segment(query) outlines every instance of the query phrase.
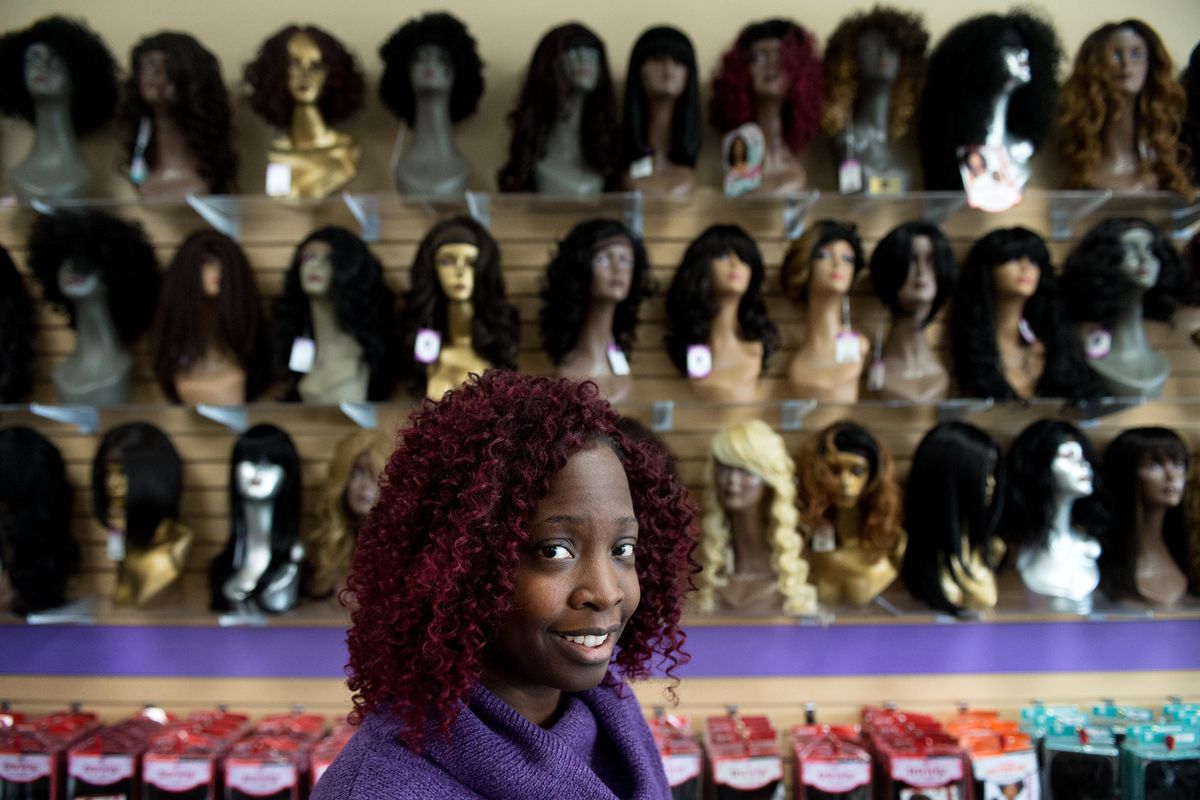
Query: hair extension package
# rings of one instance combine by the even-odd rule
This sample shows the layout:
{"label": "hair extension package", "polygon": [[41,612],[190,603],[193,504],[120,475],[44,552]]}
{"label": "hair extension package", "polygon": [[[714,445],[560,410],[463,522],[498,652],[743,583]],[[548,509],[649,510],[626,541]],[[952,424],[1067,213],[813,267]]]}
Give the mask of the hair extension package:
{"label": "hair extension package", "polygon": [[664,708],[657,706],[655,717],[648,721],[670,785],[672,800],[701,800],[703,763],[701,748],[690,732],[691,725],[688,718],[667,714]]}
{"label": "hair extension package", "polygon": [[99,724],[96,714],[68,711],[17,722],[10,727],[0,728],[0,797],[16,800],[64,800],[66,793],[66,753],[71,744],[95,730]]}
{"label": "hair extension package", "polygon": [[727,716],[706,718],[704,744],[710,768],[710,776],[716,800],[783,800],[785,789],[783,774],[783,757],[777,733],[766,716],[740,716],[734,707]]}
{"label": "hair extension package", "polygon": [[1200,797],[1200,717],[1193,717],[1187,722],[1130,728],[1122,748],[1120,759],[1121,800],[1178,800]]}
{"label": "hair extension package", "polygon": [[234,745],[224,763],[224,800],[250,800],[255,797],[270,800],[300,800],[305,797],[309,779],[309,754],[323,736],[325,727],[323,717],[298,712],[264,718],[256,725],[252,734]]}
{"label": "hair extension package", "polygon": [[1031,735],[1020,732],[1017,721],[1000,719],[998,712],[964,708],[957,717],[947,723],[947,731],[954,735],[969,754],[975,800],[1042,800],[1037,752]]}
{"label": "hair extension package", "polygon": [[794,794],[796,800],[872,800],[872,759],[864,744],[859,726],[836,726],[812,724],[793,726],[792,737],[795,767]]}
{"label": "hair extension package", "polygon": [[863,728],[867,730],[876,769],[877,798],[889,800],[972,800],[973,796],[966,751],[933,717],[890,709],[868,708],[863,711]]}
{"label": "hair extension package", "polygon": [[139,765],[152,737],[161,732],[169,717],[160,709],[148,708],[136,716],[103,728],[81,740],[70,748],[67,755],[68,799],[73,800],[87,798],[102,800],[134,800],[139,797]]}
{"label": "hair extension package", "polygon": [[140,800],[216,800],[218,793],[219,759],[232,742],[242,736],[247,729],[248,716],[221,710],[192,712],[185,722],[154,737],[142,761],[142,786]]}
{"label": "hair extension package", "polygon": [[1104,729],[1055,722],[1044,740],[1043,787],[1048,800],[1085,800],[1098,797],[1116,797],[1118,788],[1118,749],[1112,732]]}

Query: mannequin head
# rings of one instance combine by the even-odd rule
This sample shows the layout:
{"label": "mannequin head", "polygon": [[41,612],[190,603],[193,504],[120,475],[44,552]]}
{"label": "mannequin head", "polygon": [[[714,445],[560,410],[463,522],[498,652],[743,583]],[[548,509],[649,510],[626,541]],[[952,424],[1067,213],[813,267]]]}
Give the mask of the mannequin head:
{"label": "mannequin head", "polygon": [[794,153],[802,150],[819,129],[822,90],[821,67],[816,40],[810,32],[796,23],[781,18],[750,24],[743,28],[734,44],[724,53],[713,78],[709,115],[711,124],[724,133],[754,119],[759,101],[782,100],[781,116],[785,143]]}
{"label": "mannequin head", "polygon": [[360,108],[363,100],[364,78],[356,59],[338,40],[323,30],[314,26],[298,27],[291,24],[265,40],[254,60],[245,66],[244,79],[250,88],[249,102],[253,110],[277,128],[288,130],[291,125],[296,102],[315,102],[325,122],[331,125],[344,121]]}
{"label": "mannequin head", "polygon": [[[612,329],[613,341],[627,353],[631,351],[636,338],[639,309],[643,300],[654,292],[644,245],[619,221],[595,218],[576,225],[559,244],[556,253],[547,266],[542,298],[540,325],[544,347],[554,363],[559,364],[575,348],[589,305],[595,300],[615,302]],[[598,287],[597,281],[605,281],[607,285]]]}
{"label": "mannequin head", "polygon": [[[216,57],[191,35],[179,32],[161,32],[141,39],[132,49],[130,57],[130,74],[123,87],[120,115],[123,127],[126,162],[133,157],[140,121],[163,110],[180,130],[195,161],[197,170],[214,195],[233,192],[237,169],[237,156],[232,143],[232,128],[229,99]],[[144,156],[151,170],[157,166],[158,153],[153,132]]]}
{"label": "mannequin head", "polygon": [[[163,519],[179,519],[179,500],[182,489],[182,463],[170,440],[164,432],[150,423],[136,422],[113,427],[101,440],[92,464],[92,503],[94,517],[104,527],[121,527],[131,545],[140,547],[149,544]],[[110,477],[114,471],[124,477],[124,495],[114,492]],[[123,504],[124,512],[123,526],[119,526],[112,510],[117,499]]]}
{"label": "mannequin head", "polygon": [[33,122],[36,103],[43,98],[61,97],[69,101],[72,121],[77,134],[86,135],[104,126],[113,115],[117,103],[116,61],[98,35],[81,22],[58,16],[42,18],[27,29],[7,33],[0,40],[0,114]]}
{"label": "mannequin head", "polygon": [[0,559],[16,594],[14,609],[20,615],[56,607],[64,604],[67,581],[78,571],[80,556],[79,547],[71,535],[72,490],[67,481],[63,459],[55,445],[32,429],[23,425],[0,429]]}
{"label": "mannequin head", "polygon": [[191,234],[180,247],[166,271],[151,338],[151,357],[160,388],[170,401],[180,402],[174,379],[180,370],[204,358],[214,346],[232,354],[247,377],[247,400],[253,399],[265,388],[270,379],[268,334],[252,269],[239,245],[225,235],[207,229]]}
{"label": "mannequin head", "polygon": [[807,303],[811,294],[846,295],[865,264],[860,240],[855,225],[822,219],[806,229],[802,235],[790,245],[783,259],[781,274],[782,293],[794,302]]}
{"label": "mannequin head", "polygon": [[823,64],[824,100],[823,126],[830,136],[846,129],[860,85],[886,80],[891,84],[888,127],[888,139],[898,139],[906,133],[925,79],[927,34],[921,15],[876,5],[871,11],[852,14],[841,22],[827,42]]}
{"label": "mannequin head", "polygon": [[[580,129],[582,152],[586,163],[609,182],[617,170],[619,126],[613,89],[604,44],[591,30],[578,23],[568,23],[547,32],[535,48],[516,106],[508,117],[513,133],[507,162],[499,173],[498,184],[501,191],[523,192],[536,191],[534,167],[545,156],[549,136],[561,113],[563,103],[569,94],[585,92]],[[571,69],[575,56],[582,56],[581,69]]]}
{"label": "mannequin head", "polygon": [[32,389],[32,376],[31,367],[32,357],[33,313],[25,283],[15,266],[7,250],[0,246],[0,403],[18,403],[24,401]]}
{"label": "mannequin head", "polygon": [[[484,89],[483,66],[478,54],[475,40],[460,20],[448,13],[429,13],[408,20],[380,46],[379,54],[385,65],[379,88],[380,99],[394,114],[411,126],[415,122],[417,94],[440,92],[448,93],[450,120],[456,122],[473,115]],[[428,70],[428,77],[422,77],[424,73],[415,73],[417,69]]]}
{"label": "mannequin head", "polygon": [[828,426],[806,441],[798,456],[798,490],[801,501],[801,523],[811,531],[833,520],[838,510],[860,509],[862,513],[861,541],[865,548],[881,554],[891,552],[900,533],[900,489],[895,477],[891,454],[869,431],[854,422],[842,421]]}
{"label": "mannequin head", "polygon": [[1007,541],[1016,546],[1044,546],[1051,531],[1056,510],[1063,501],[1072,501],[1071,523],[1088,535],[1099,538],[1103,535],[1105,519],[1102,501],[1105,488],[1100,484],[1099,459],[1088,438],[1074,425],[1066,421],[1046,419],[1035,422],[1024,429],[1011,445],[1007,458],[1007,493],[1002,530]]}
{"label": "mannequin head", "polygon": [[161,279],[154,252],[140,225],[124,221],[100,212],[75,213],[60,211],[50,215],[39,215],[34,223],[29,240],[29,267],[43,288],[44,299],[66,312],[73,328],[75,324],[77,298],[73,290],[63,291],[62,280],[64,267],[98,291],[103,291],[112,322],[120,339],[130,346],[149,328],[152,321]]}
{"label": "mannequin head", "polygon": [[698,72],[693,44],[683,31],[667,26],[648,28],[636,41],[631,52],[626,77],[622,126],[622,146],[625,165],[647,154],[649,103],[657,98],[674,97],[671,127],[670,150],[665,156],[670,162],[689,167],[694,166],[701,143],[701,128]]}
{"label": "mannequin head", "polygon": [[1005,491],[1005,469],[999,445],[986,433],[972,425],[957,420],[938,424],[925,435],[914,454],[905,493],[905,527],[909,534],[902,570],[904,581],[912,594],[937,609],[953,613],[958,610],[947,598],[941,586],[941,574],[952,557],[964,562],[970,557],[967,547],[980,556],[989,570],[994,568],[990,543],[1003,511]]}
{"label": "mannequin head", "polygon": [[870,260],[870,277],[877,296],[895,317],[911,317],[924,311],[924,316],[917,322],[920,328],[926,327],[953,293],[958,271],[953,251],[947,238],[938,226],[930,222],[919,221],[901,224],[888,233],[876,246]]}
{"label": "mannequin head", "polygon": [[713,319],[718,311],[718,287],[713,280],[713,263],[725,259],[736,260],[749,269],[749,277],[738,303],[738,337],[762,343],[764,369],[768,357],[781,343],[778,330],[768,317],[763,295],[764,268],[760,252],[752,238],[739,225],[712,225],[689,245],[675,273],[666,300],[669,329],[666,339],[668,354],[681,374],[686,375],[686,354],[688,345],[708,343]]}
{"label": "mannequin head", "polygon": [[1133,113],[1135,120],[1135,142],[1144,149],[1145,168],[1156,176],[1163,188],[1183,193],[1190,190],[1190,182],[1180,166],[1176,144],[1185,110],[1185,92],[1176,79],[1170,54],[1155,30],[1136,18],[1105,24],[1091,33],[1080,46],[1072,73],[1063,85],[1059,98],[1061,133],[1059,139],[1062,160],[1069,188],[1090,188],[1087,178],[1103,157],[1104,131],[1122,114]]}
{"label": "mannequin head", "polygon": [[802,540],[797,528],[795,468],[781,437],[760,420],[749,420],[728,426],[718,433],[711,442],[703,505],[702,538],[696,554],[703,570],[694,576],[700,609],[715,609],[715,589],[728,581],[731,529],[726,513],[749,510],[757,505],[768,521],[767,532],[778,581],[778,590],[784,599],[784,610],[789,613],[805,613],[812,609],[814,588],[807,584],[808,565],[801,556]]}
{"label": "mannequin head", "polygon": [[[393,362],[394,296],[384,281],[381,265],[362,239],[348,230],[335,226],[326,226],[311,233],[296,249],[284,281],[283,292],[274,302],[273,332],[276,370],[290,380],[292,393],[301,376],[288,370],[288,361],[295,338],[313,334],[310,302],[326,300],[333,302],[340,329],[352,335],[361,349],[370,373],[368,400],[382,400],[389,397],[395,381],[395,367]],[[312,282],[317,275],[327,276],[321,287],[314,286]]]}

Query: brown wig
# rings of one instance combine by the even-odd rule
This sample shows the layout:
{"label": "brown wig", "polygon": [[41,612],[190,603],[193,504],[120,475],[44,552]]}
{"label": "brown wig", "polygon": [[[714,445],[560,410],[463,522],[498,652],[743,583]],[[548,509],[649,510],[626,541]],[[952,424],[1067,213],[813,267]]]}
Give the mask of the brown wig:
{"label": "brown wig", "polygon": [[288,88],[289,53],[288,42],[297,33],[305,33],[318,45],[327,71],[326,79],[317,104],[324,121],[332,125],[347,119],[362,106],[365,83],[362,72],[356,58],[333,36],[318,27],[289,25],[263,42],[255,59],[245,66],[244,79],[250,88],[249,102],[253,110],[273,125],[284,130],[290,128],[295,102]]}

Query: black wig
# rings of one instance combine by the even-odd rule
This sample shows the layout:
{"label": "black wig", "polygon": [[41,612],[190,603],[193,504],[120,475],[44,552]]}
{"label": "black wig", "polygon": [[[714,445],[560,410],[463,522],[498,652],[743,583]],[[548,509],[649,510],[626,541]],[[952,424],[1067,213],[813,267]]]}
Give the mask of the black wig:
{"label": "black wig", "polygon": [[71,535],[72,490],[67,481],[63,459],[55,445],[33,429],[23,426],[14,426],[0,430],[0,565],[8,574],[16,595],[16,613],[26,614],[60,606],[64,603],[67,580],[78,571],[80,556],[79,546]]}
{"label": "black wig", "polygon": [[288,44],[294,35],[303,33],[310,37],[320,50],[327,75],[317,105],[323,119],[329,125],[338,124],[353,115],[362,105],[365,83],[361,69],[354,55],[335,37],[318,27],[290,25],[282,29],[263,42],[255,60],[245,66],[244,79],[250,88],[248,100],[253,110],[277,128],[288,130],[291,126],[295,102],[288,88],[289,53]]}
{"label": "black wig", "polygon": [[[139,87],[140,61],[148,53],[159,52],[165,56],[167,75],[176,92],[168,110],[184,137],[189,151],[194,156],[198,172],[213,194],[227,194],[234,190],[237,168],[237,155],[233,147],[230,103],[217,58],[196,39],[185,33],[164,31],[144,38],[135,45],[130,56],[130,75],[124,86],[120,117],[123,126],[126,163],[134,156],[139,125],[143,118],[153,118],[153,111],[142,98]],[[148,165],[154,169],[158,158],[153,132],[144,153]]]}
{"label": "black wig", "polygon": [[578,223],[558,245],[557,252],[546,268],[546,279],[541,295],[540,329],[545,350],[555,364],[560,364],[575,347],[589,305],[593,257],[596,246],[602,242],[619,237],[628,240],[633,250],[634,258],[629,295],[615,307],[612,326],[613,340],[628,355],[635,341],[640,304],[654,292],[649,263],[643,243],[620,222],[606,219],[594,219]]}
{"label": "black wig", "polygon": [[271,543],[271,560],[248,599],[251,603],[270,584],[280,570],[293,562],[293,550],[299,539],[301,504],[301,469],[299,456],[293,442],[286,432],[271,424],[260,424],[252,427],[237,439],[231,455],[229,480],[230,535],[224,549],[210,564],[211,609],[215,611],[229,611],[231,606],[223,591],[225,582],[241,567],[240,559],[244,558],[247,534],[244,515],[244,500],[238,490],[237,467],[240,462],[266,462],[282,467],[284,476],[273,501]]}
{"label": "black wig", "polygon": [[[947,421],[937,425],[926,434],[914,452],[905,493],[905,528],[909,536],[901,572],[910,593],[939,611],[955,613],[961,610],[949,601],[940,585],[943,572],[948,572],[949,559],[956,558],[965,566],[971,554],[964,550],[964,535],[968,547],[980,555],[988,568],[993,570],[991,539],[997,530],[1002,511],[1005,492],[1005,469],[999,445],[987,433],[972,425],[959,421]],[[990,503],[988,497],[988,477],[994,478],[995,483]]]}
{"label": "black wig", "polygon": [[899,292],[908,279],[913,257],[913,240],[920,236],[928,237],[932,246],[933,264],[937,291],[926,317],[918,323],[920,328],[926,327],[953,293],[959,269],[949,241],[939,226],[929,221],[916,221],[901,224],[888,233],[876,246],[869,263],[871,281],[878,297],[894,316],[907,316],[908,312],[900,306]]}
{"label": "black wig", "polygon": [[179,501],[182,488],[182,463],[169,437],[154,425],[144,422],[132,422],[113,428],[101,439],[92,464],[92,500],[94,517],[105,527],[112,527],[109,517],[110,501],[107,478],[109,465],[119,466],[127,480],[125,503],[126,526],[124,532],[129,543],[137,547],[149,545],[161,521],[179,518]]}
{"label": "black wig", "polygon": [[783,258],[781,272],[781,282],[782,294],[794,302],[807,302],[812,262],[820,248],[838,241],[845,241],[852,249],[854,261],[854,279],[858,276],[865,266],[862,244],[855,225],[832,220],[819,220],[807,228],[802,235],[790,245]]}
{"label": "black wig", "polygon": [[289,359],[294,341],[299,337],[312,337],[313,332],[309,300],[301,286],[300,269],[305,246],[314,241],[326,242],[331,248],[332,281],[329,289],[336,309],[338,326],[353,337],[361,348],[370,374],[367,397],[372,401],[387,400],[395,383],[394,331],[395,327],[394,294],[384,281],[382,266],[363,240],[348,230],[335,226],[325,226],[311,233],[296,248],[284,281],[283,292],[273,303],[273,321],[274,359],[277,373],[289,382],[287,399],[298,399],[298,384],[303,374],[289,370]]}
{"label": "black wig", "polygon": [[449,111],[452,123],[473,115],[484,89],[483,64],[478,54],[476,42],[462,22],[449,13],[437,12],[410,19],[394,32],[379,48],[379,54],[385,65],[379,87],[379,96],[385,106],[410,126],[415,123],[415,97],[410,77],[410,67],[418,49],[431,44],[445,50],[453,68],[453,86],[450,94]]}
{"label": "black wig", "polygon": [[718,309],[712,294],[711,265],[713,260],[733,253],[751,269],[750,283],[738,306],[738,336],[744,339],[762,342],[764,370],[768,358],[780,345],[780,334],[768,317],[763,295],[765,271],[760,251],[751,237],[739,226],[718,224],[709,227],[689,245],[674,275],[666,300],[668,331],[665,341],[669,356],[682,376],[687,374],[686,360],[687,348],[691,345],[708,343],[713,319]]}
{"label": "black wig", "polygon": [[1179,161],[1190,173],[1193,184],[1200,184],[1200,43],[1192,51],[1187,67],[1181,76],[1186,96],[1186,111],[1179,139],[1181,153]]}
{"label": "black wig", "polygon": [[993,98],[1010,78],[998,54],[1005,45],[1027,48],[1032,80],[1013,91],[1008,108],[1006,126],[1011,134],[1030,141],[1037,150],[1050,132],[1054,114],[1058,69],[1063,53],[1056,33],[1049,23],[1021,9],[1004,14],[990,14],[973,17],[953,27],[931,53],[925,88],[918,107],[917,135],[927,190],[962,190],[956,148],[985,143]]}
{"label": "black wig", "polygon": [[687,35],[675,27],[660,26],[647,29],[635,43],[631,52],[626,77],[621,137],[622,163],[626,166],[647,154],[648,101],[642,84],[641,66],[648,61],[667,58],[688,68],[687,83],[682,94],[676,100],[672,115],[670,150],[665,156],[672,163],[691,167],[695,165],[701,142],[701,115],[698,73],[693,45]]}
{"label": "black wig", "polygon": [[24,281],[18,272],[7,250],[0,245],[0,403],[18,403],[23,401],[32,390],[32,339],[34,331],[32,308]]}

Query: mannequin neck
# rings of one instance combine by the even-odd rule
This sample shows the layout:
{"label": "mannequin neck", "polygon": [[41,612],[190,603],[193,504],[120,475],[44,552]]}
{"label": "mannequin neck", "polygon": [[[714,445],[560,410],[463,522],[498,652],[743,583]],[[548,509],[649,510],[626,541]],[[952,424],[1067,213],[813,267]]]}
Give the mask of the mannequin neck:
{"label": "mannequin neck", "polygon": [[647,145],[651,152],[655,165],[659,166],[668,162],[671,149],[671,136],[674,110],[676,101],[675,97],[663,95],[647,98]]}
{"label": "mannequin neck", "polygon": [[578,91],[572,91],[565,96],[547,142],[547,154],[554,153],[557,160],[574,162],[583,160],[581,138],[581,130],[583,107],[586,95]]}
{"label": "mannequin neck", "polygon": [[184,134],[164,103],[154,107],[154,127],[153,138],[155,153],[155,169],[159,171],[195,171],[195,156],[188,145]]}
{"label": "mannequin neck", "polygon": [[612,301],[592,299],[588,305],[575,348],[577,354],[586,356],[590,361],[603,362],[607,359],[608,346],[614,342],[613,325],[616,303]]}
{"label": "mannequin neck", "polygon": [[904,363],[913,363],[926,361],[933,356],[923,328],[918,324],[928,316],[929,306],[923,306],[916,309],[910,314],[893,316],[891,329],[882,347],[882,353],[886,358],[895,359]]}
{"label": "mannequin neck", "polygon": [[1101,134],[1104,159],[1116,163],[1117,167],[1134,165],[1140,161],[1136,133],[1137,111],[1137,95],[1123,94],[1120,107],[1105,119]]}
{"label": "mannequin neck", "polygon": [[35,117],[34,121],[35,135],[30,159],[55,158],[81,158],[80,147],[70,114],[69,97],[40,97],[35,104]]}
{"label": "mannequin neck", "polygon": [[1143,293],[1140,289],[1136,294],[1129,298],[1125,306],[1121,309],[1112,326],[1111,352],[1116,354],[1145,352],[1150,349],[1146,339],[1143,312]]}
{"label": "mannequin neck", "polygon": [[733,343],[740,339],[738,312],[741,299],[740,295],[727,294],[717,298],[718,307],[710,328],[710,343],[715,344],[719,342]]}
{"label": "mannequin neck", "polygon": [[1169,552],[1163,536],[1167,507],[1160,504],[1148,507],[1140,501],[1136,505],[1134,520],[1135,551],[1138,559],[1148,556],[1154,556]]}
{"label": "mannequin neck", "polygon": [[321,342],[329,343],[335,338],[348,335],[339,322],[337,313],[332,294],[327,293],[320,296],[309,296],[309,305],[313,331],[313,337],[319,346]]}
{"label": "mannequin neck", "polygon": [[414,133],[414,142],[408,157],[433,160],[459,159],[461,155],[455,140],[449,110],[449,93],[440,91],[418,94],[416,98]]}
{"label": "mannequin neck", "polygon": [[832,292],[809,292],[806,320],[806,345],[832,347],[843,327],[841,314],[843,294]]}
{"label": "mannequin neck", "polygon": [[842,544],[858,540],[861,536],[864,515],[860,505],[856,503],[853,507],[847,509],[836,508],[834,527],[838,542]]}
{"label": "mannequin neck", "polygon": [[449,344],[454,347],[462,347],[471,348],[472,339],[474,310],[472,300],[463,300],[449,301],[447,305],[447,321]]}
{"label": "mannequin neck", "polygon": [[243,499],[243,519],[246,525],[247,538],[245,552],[251,552],[260,548],[270,551],[274,504],[273,499]]}
{"label": "mannequin neck", "polygon": [[756,96],[755,101],[755,121],[764,133],[764,170],[769,170],[771,166],[791,159],[792,155],[785,143],[782,116],[783,101],[781,97],[769,96]]}
{"label": "mannequin neck", "polygon": [[725,512],[729,525],[735,569],[739,574],[762,574],[771,572],[771,544],[768,540],[768,512],[765,502],[760,502],[748,508]]}
{"label": "mannequin neck", "polygon": [[122,345],[118,337],[109,309],[106,290],[99,289],[86,297],[74,301],[77,336],[77,350],[104,350],[109,351],[121,349]]}
{"label": "mannequin neck", "polygon": [[332,145],[337,135],[326,124],[316,103],[296,103],[294,108],[289,136],[294,150],[316,149]]}
{"label": "mannequin neck", "polygon": [[1008,138],[1007,115],[1012,93],[1016,86],[1010,83],[992,98],[992,107],[986,137],[985,144],[991,146],[1004,146]]}
{"label": "mannequin neck", "polygon": [[854,129],[853,133],[856,138],[865,137],[874,131],[883,141],[887,138],[891,101],[892,82],[885,79],[877,79],[864,84],[860,84],[855,99],[853,121]]}
{"label": "mannequin neck", "polygon": [[1026,298],[1018,296],[995,297],[995,329],[997,342],[1018,343],[1024,343],[1020,334],[1020,323],[1022,319]]}
{"label": "mannequin neck", "polygon": [[1058,494],[1055,499],[1055,507],[1047,537],[1048,542],[1059,538],[1072,536],[1072,527],[1071,516],[1077,497],[1072,494]]}

